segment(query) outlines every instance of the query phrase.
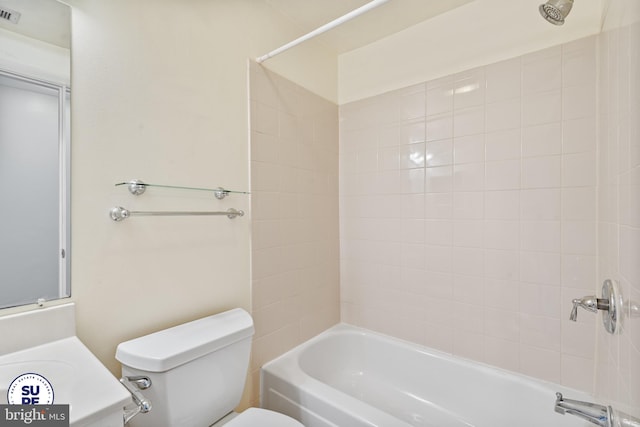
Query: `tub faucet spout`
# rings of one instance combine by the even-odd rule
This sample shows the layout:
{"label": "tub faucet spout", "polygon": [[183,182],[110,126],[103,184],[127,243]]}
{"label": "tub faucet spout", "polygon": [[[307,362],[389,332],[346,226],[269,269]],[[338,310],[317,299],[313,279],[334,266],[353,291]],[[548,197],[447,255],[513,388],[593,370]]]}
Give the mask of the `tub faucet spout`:
{"label": "tub faucet spout", "polygon": [[569,413],[602,427],[612,427],[612,408],[593,403],[569,399],[565,399],[561,393],[556,393],[555,411],[561,414]]}

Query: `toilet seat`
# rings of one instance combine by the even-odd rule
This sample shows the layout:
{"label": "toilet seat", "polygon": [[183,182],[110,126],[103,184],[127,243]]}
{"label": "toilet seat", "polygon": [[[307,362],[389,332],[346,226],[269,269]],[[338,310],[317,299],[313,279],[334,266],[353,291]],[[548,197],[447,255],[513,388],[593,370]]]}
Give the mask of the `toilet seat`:
{"label": "toilet seat", "polygon": [[301,423],[294,419],[283,414],[274,411],[258,408],[249,408],[235,417],[229,422],[224,425],[224,427],[305,427]]}

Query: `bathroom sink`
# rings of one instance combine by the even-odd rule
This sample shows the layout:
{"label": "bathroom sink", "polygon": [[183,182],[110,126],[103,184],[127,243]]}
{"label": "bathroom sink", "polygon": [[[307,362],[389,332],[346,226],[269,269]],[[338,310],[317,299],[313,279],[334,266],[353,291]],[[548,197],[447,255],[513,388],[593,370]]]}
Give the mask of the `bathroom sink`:
{"label": "bathroom sink", "polygon": [[53,390],[54,404],[69,404],[70,425],[74,427],[87,426],[122,427],[123,407],[131,402],[131,396],[119,382],[82,343],[77,337],[71,336],[0,356],[0,404],[7,404],[7,391],[13,380],[25,373],[39,374],[48,380]]}

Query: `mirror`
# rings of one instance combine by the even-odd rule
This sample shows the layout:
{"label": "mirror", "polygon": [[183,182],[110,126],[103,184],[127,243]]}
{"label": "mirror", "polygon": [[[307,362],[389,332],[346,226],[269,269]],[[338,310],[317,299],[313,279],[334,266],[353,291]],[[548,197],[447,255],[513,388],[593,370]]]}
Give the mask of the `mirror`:
{"label": "mirror", "polygon": [[69,230],[70,90],[70,7],[55,0],[0,0],[0,301],[0,309],[62,298],[70,295],[69,264]]}

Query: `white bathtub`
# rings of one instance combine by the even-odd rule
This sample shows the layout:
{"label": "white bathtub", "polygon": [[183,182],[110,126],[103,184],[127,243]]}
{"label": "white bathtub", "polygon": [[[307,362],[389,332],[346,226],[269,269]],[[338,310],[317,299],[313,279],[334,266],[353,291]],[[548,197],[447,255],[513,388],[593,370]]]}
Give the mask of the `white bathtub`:
{"label": "white bathtub", "polygon": [[341,323],[262,367],[261,398],[263,407],[281,412],[298,419],[307,427],[359,427],[363,426],[396,427],[420,426],[437,427],[583,427],[592,425],[573,416],[554,412],[555,392],[560,391],[568,398],[592,401],[590,396],[581,392],[451,356],[437,351],[411,344],[363,329]]}

